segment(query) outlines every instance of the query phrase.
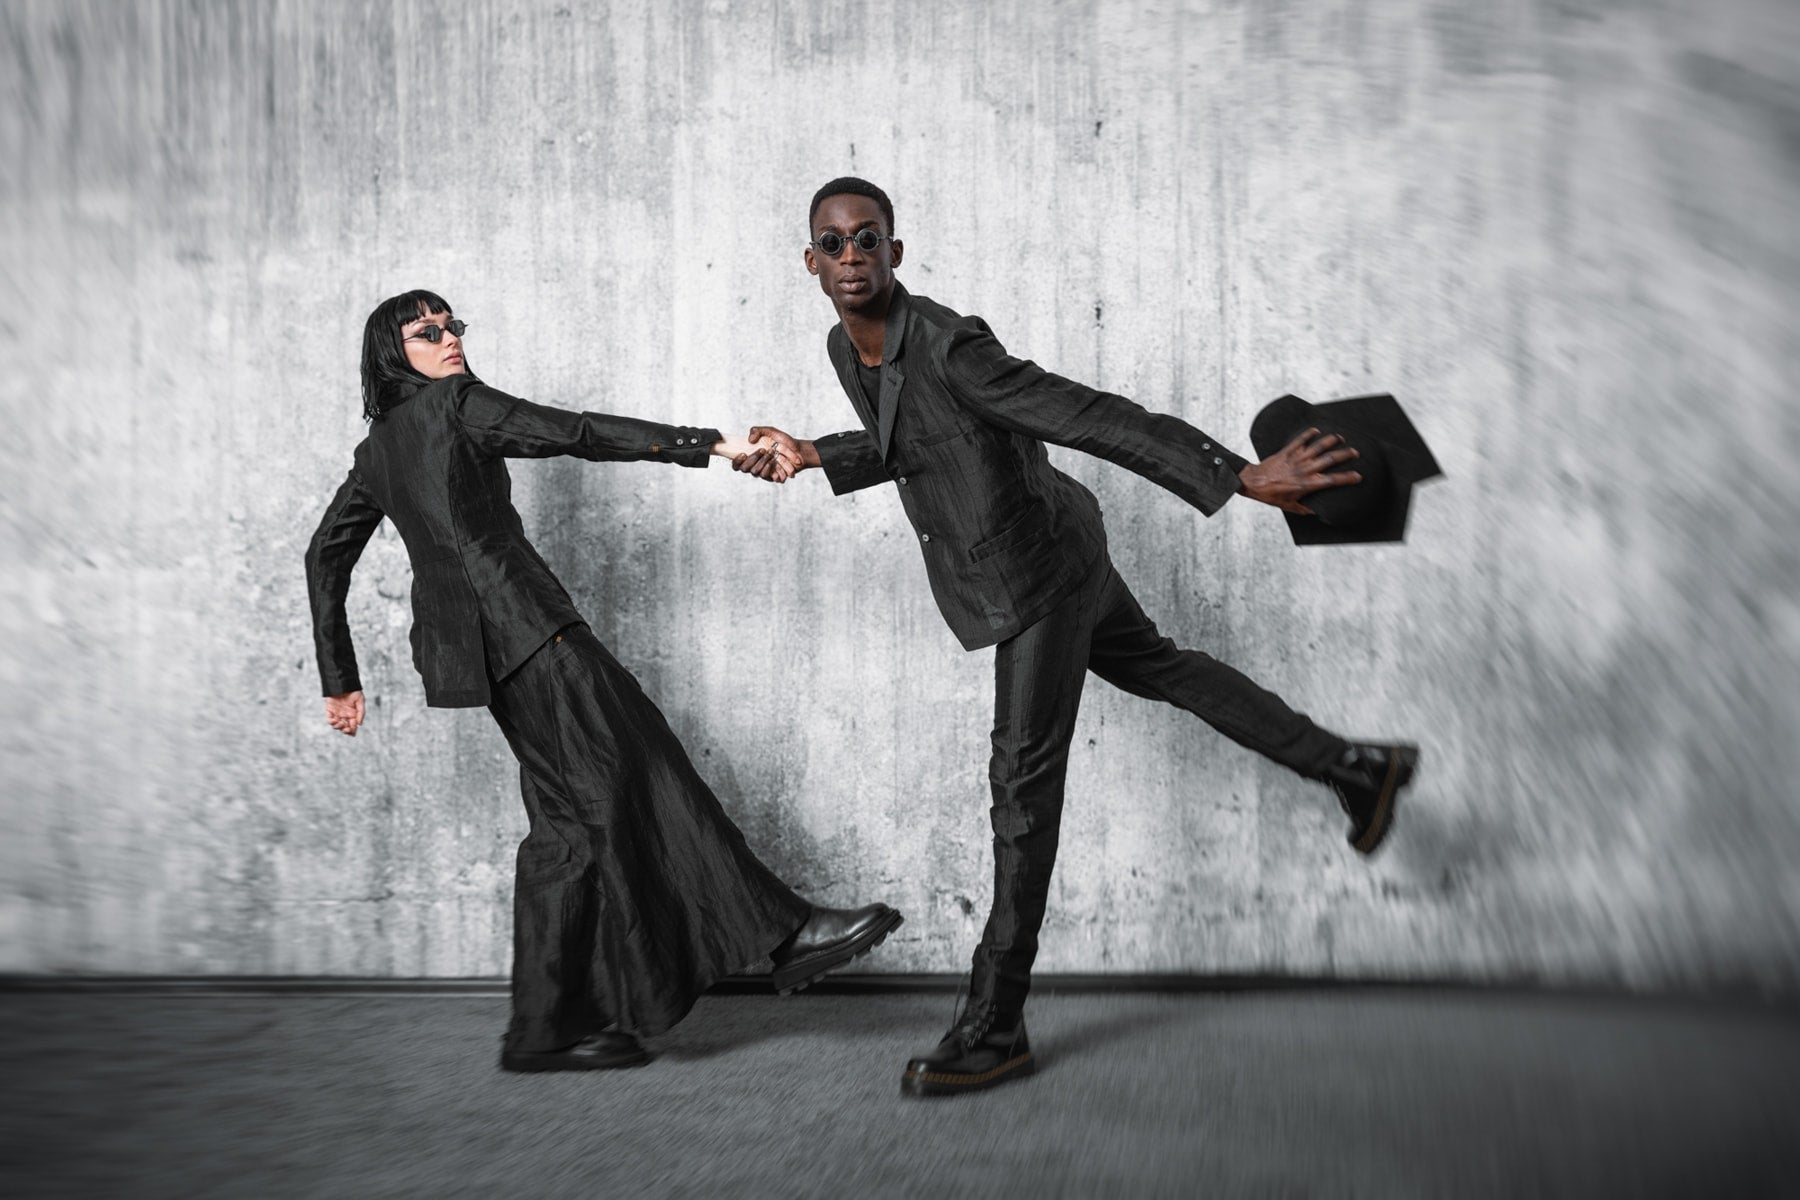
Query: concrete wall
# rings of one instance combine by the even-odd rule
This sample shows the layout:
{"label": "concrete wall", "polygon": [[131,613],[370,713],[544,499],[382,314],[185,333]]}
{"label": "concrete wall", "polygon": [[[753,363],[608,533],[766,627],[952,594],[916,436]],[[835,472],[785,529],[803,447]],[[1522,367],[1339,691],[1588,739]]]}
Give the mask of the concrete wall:
{"label": "concrete wall", "polygon": [[[1107,507],[1114,559],[1168,633],[1228,659],[1334,728],[1422,740],[1426,768],[1392,847],[1371,866],[1350,854],[1328,797],[1175,713],[1091,682],[1082,717],[1043,969],[1225,971],[1793,986],[1800,975],[1800,764],[1796,421],[1800,23],[1784,0],[1723,3],[1056,4],[627,3],[9,4],[0,9],[1,590],[0,970],[492,975],[509,967],[510,850],[524,829],[510,756],[485,711],[427,711],[408,657],[407,557],[389,527],[371,543],[350,596],[372,719],[354,742],[325,727],[310,647],[300,554],[356,440],[359,324],[383,295],[430,285],[469,319],[471,362],[498,387],[543,401],[737,428],[768,419],[809,435],[854,425],[822,350],[832,312],[800,265],[807,197],[824,178],[862,172],[896,196],[908,286],[987,320],[1022,355],[1184,417],[1246,450],[1249,418],[1269,397],[1391,390],[1406,400],[1449,475],[1420,496],[1405,547],[1296,551],[1274,511],[1239,501],[1210,521],[1128,472],[1057,450]],[[598,631],[656,696],[752,842],[804,893],[830,903],[889,898],[910,918],[872,968],[953,971],[965,963],[988,899],[985,767],[991,653],[961,654],[938,618],[895,497],[834,498],[816,475],[775,490],[731,474],[557,460],[515,470],[524,519]]]}

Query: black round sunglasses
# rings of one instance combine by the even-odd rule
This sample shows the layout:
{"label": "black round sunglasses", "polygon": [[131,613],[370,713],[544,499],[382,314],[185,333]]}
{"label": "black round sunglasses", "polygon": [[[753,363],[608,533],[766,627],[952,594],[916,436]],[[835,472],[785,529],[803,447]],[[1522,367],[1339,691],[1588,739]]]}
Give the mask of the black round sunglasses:
{"label": "black round sunglasses", "polygon": [[877,249],[882,242],[891,238],[872,228],[863,228],[848,238],[833,231],[825,231],[810,243],[828,257],[836,258],[848,243],[853,241],[859,249],[865,253],[870,253]]}
{"label": "black round sunglasses", "polygon": [[460,339],[468,324],[458,319],[452,319],[441,326],[436,324],[426,324],[413,334],[407,335],[407,339],[420,338],[434,344],[440,342],[446,329]]}

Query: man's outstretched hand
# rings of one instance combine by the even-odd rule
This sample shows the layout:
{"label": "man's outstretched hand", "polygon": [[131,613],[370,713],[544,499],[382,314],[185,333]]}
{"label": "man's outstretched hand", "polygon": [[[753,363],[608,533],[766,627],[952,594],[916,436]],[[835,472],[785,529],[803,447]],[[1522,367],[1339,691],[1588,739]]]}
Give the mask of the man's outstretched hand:
{"label": "man's outstretched hand", "polygon": [[1248,464],[1239,473],[1244,494],[1253,499],[1297,514],[1310,514],[1311,510],[1300,502],[1304,497],[1319,490],[1358,483],[1363,478],[1358,471],[1332,472],[1332,468],[1354,460],[1359,452],[1344,445],[1340,435],[1321,436],[1318,428],[1309,428],[1298,435],[1281,450],[1260,462]]}
{"label": "man's outstretched hand", "polygon": [[354,737],[365,716],[364,695],[361,690],[324,698],[328,722],[332,727],[350,736]]}
{"label": "man's outstretched hand", "polygon": [[812,441],[801,441],[774,427],[756,426],[749,431],[748,440],[757,444],[758,449],[733,458],[733,468],[767,481],[783,483],[801,470],[821,465]]}

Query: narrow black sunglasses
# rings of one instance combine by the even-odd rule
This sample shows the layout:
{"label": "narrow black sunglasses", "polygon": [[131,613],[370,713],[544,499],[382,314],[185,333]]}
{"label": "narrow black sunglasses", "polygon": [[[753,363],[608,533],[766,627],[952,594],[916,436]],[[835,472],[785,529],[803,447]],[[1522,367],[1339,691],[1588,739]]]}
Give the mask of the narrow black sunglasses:
{"label": "narrow black sunglasses", "polygon": [[874,252],[883,241],[892,239],[872,228],[866,227],[847,238],[833,231],[827,231],[820,234],[818,238],[810,243],[828,257],[835,258],[840,254],[847,243],[853,241],[859,249],[865,253]]}
{"label": "narrow black sunglasses", "polygon": [[411,335],[407,335],[407,339],[420,338],[434,344],[440,342],[446,329],[460,339],[468,325],[459,319],[452,319],[441,326],[434,324],[427,324]]}

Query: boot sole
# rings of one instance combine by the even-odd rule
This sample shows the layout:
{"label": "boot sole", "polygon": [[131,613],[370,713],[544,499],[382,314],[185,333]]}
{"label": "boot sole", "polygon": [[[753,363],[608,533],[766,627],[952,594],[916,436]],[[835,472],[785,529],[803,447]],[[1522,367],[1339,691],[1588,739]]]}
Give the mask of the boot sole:
{"label": "boot sole", "polygon": [[884,941],[888,935],[904,923],[904,916],[896,910],[891,910],[884,918],[857,937],[837,948],[798,960],[774,971],[770,977],[778,995],[789,995],[806,987],[869,952]]}
{"label": "boot sole", "polygon": [[989,1071],[976,1075],[961,1075],[945,1073],[908,1071],[904,1074],[901,1086],[901,1095],[920,1098],[949,1096],[984,1090],[1035,1074],[1035,1061],[1031,1053],[1027,1052]]}
{"label": "boot sole", "polygon": [[585,1071],[634,1068],[648,1065],[651,1056],[645,1051],[637,1054],[602,1060],[588,1059],[572,1059],[553,1054],[517,1056],[503,1053],[500,1065],[503,1071],[514,1073],[541,1073],[563,1071]]}
{"label": "boot sole", "polygon": [[1361,854],[1370,855],[1381,845],[1391,827],[1399,792],[1409,784],[1417,767],[1420,755],[1417,747],[1401,746],[1390,756],[1388,769],[1371,823],[1361,836],[1352,838],[1350,843]]}

